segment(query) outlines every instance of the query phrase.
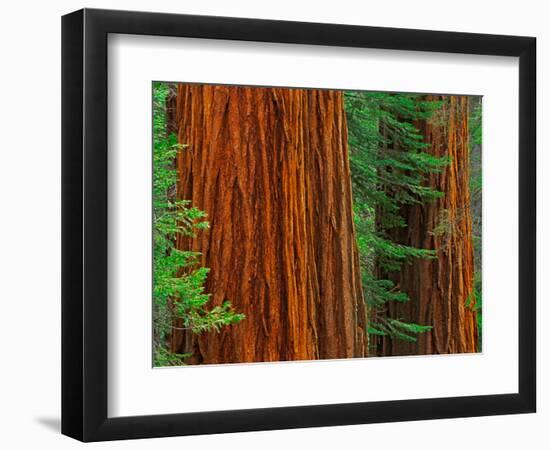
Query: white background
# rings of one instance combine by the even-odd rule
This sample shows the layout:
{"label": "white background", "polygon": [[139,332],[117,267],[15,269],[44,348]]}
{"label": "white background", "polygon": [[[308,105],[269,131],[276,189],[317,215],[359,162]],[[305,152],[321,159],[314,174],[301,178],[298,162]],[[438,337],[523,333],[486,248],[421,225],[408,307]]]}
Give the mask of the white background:
{"label": "white background", "polygon": [[[109,416],[119,416],[353,402],[508,393],[517,392],[517,298],[509,293],[517,291],[517,264],[518,58],[334,48],[258,43],[222,42],[209,40],[118,35],[110,37],[109,48],[109,283]],[[392,91],[483,94],[483,145],[484,187],[483,260],[484,309],[483,354],[455,355],[450,356],[355,359],[336,361],[263,364],[233,364],[202,367],[151,369],[151,185],[151,81],[157,79],[217,83],[322,87]],[[220,386],[220,379],[228,387],[213,395],[204,395],[203,387]],[[508,241],[508,258],[501,258],[502,241]]]}
{"label": "white background", "polygon": [[[2,156],[1,171],[3,218],[1,222],[2,278],[0,297],[4,308],[1,316],[2,368],[0,375],[1,427],[0,442],[7,448],[72,448],[82,445],[59,435],[60,311],[60,15],[83,6],[236,16],[464,31],[533,35],[538,37],[539,96],[538,111],[540,150],[549,137],[542,111],[550,102],[545,75],[550,68],[550,31],[547,26],[548,11],[543,10],[544,2],[494,2],[464,1],[449,3],[430,1],[354,2],[350,0],[303,2],[281,0],[269,3],[253,1],[149,2],[139,0],[102,2],[90,0],[86,3],[64,1],[52,3],[21,1],[4,5],[0,22],[2,54],[2,106],[0,110],[2,129]],[[303,446],[325,448],[347,445],[362,446],[422,448],[547,448],[549,440],[550,392],[543,382],[539,387],[539,414],[512,416],[269,432],[96,444],[100,448],[174,448],[186,445],[207,448],[299,448]],[[550,357],[547,350],[550,331],[541,327],[549,318],[549,305],[539,301],[539,380],[548,379]],[[539,299],[547,297],[549,287],[547,278],[550,238],[539,231]],[[539,151],[539,229],[548,228],[548,214],[542,203],[549,193],[549,183],[542,180],[542,172],[550,163],[549,156]],[[502,242],[504,259],[507,242]]]}

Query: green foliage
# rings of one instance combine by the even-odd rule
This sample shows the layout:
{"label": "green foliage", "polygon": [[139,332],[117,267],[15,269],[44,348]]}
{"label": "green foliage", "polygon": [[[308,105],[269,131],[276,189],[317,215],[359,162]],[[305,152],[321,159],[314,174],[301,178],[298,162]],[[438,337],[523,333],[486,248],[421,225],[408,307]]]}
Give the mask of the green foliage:
{"label": "green foliage", "polygon": [[185,364],[185,359],[191,356],[191,354],[187,354],[172,353],[167,349],[160,345],[155,347],[154,352],[154,364],[156,367],[175,366],[180,366]]}
{"label": "green foliage", "polygon": [[420,325],[412,323],[406,323],[399,320],[393,319],[388,319],[384,325],[388,327],[390,331],[389,335],[397,338],[411,342],[416,342],[416,334],[418,334],[433,329],[429,326]]}
{"label": "green foliage", "polygon": [[481,197],[482,183],[481,151],[482,141],[482,107],[481,98],[477,101],[475,101],[469,117],[470,141],[470,166],[471,171],[470,182],[470,192],[472,197]]}
{"label": "green foliage", "polygon": [[477,97],[472,99],[472,106],[469,117],[470,141],[470,190],[472,221],[472,226],[474,253],[474,282],[475,308],[477,312],[478,344],[478,351],[482,350],[482,279],[481,275],[482,265],[482,240],[481,236],[482,228],[482,122],[482,97]]}
{"label": "green foliage", "polygon": [[182,328],[198,334],[211,331],[218,331],[224,326],[236,323],[243,319],[245,315],[236,313],[229,302],[225,301],[222,305],[207,309],[210,294],[204,292],[204,286],[208,273],[208,268],[199,266],[200,253],[178,250],[175,246],[176,239],[180,236],[194,237],[197,233],[208,228],[205,212],[191,206],[188,200],[176,200],[175,191],[177,176],[174,159],[179,151],[184,151],[174,135],[167,136],[165,105],[170,86],[165,83],[156,82],[153,86],[153,130],[154,134],[153,171],[153,236],[154,240],[153,263],[154,361],[154,366],[181,365],[189,355],[181,354],[172,354],[166,347],[166,340],[173,328],[174,319],[180,319],[183,324]]}
{"label": "green foliage", "polygon": [[481,98],[476,99],[476,100],[469,117],[470,127],[470,141],[471,145],[482,145],[482,103]]}
{"label": "green foliage", "polygon": [[420,131],[414,125],[415,121],[429,118],[441,106],[441,102],[423,100],[419,95],[370,92],[346,92],[345,101],[348,123],[349,154],[354,200],[354,215],[364,294],[370,313],[368,328],[369,334],[383,336],[410,341],[414,341],[417,334],[427,331],[430,327],[388,318],[385,313],[388,302],[406,302],[410,299],[391,280],[383,278],[379,272],[385,273],[399,271],[402,265],[418,258],[430,259],[436,257],[435,251],[398,244],[389,234],[392,229],[405,227],[406,223],[400,212],[402,206],[430,202],[440,197],[442,193],[427,187],[425,181],[429,174],[441,171],[450,162],[445,158],[438,158],[423,151],[427,146]]}

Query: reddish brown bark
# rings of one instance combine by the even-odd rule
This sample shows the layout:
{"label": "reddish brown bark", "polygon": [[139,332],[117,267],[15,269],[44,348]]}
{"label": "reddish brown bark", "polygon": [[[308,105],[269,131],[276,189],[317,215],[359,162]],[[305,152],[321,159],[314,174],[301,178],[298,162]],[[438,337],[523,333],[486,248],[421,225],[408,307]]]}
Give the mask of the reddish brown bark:
{"label": "reddish brown bark", "polygon": [[473,296],[474,280],[474,270],[472,236],[472,222],[470,212],[469,169],[468,97],[464,96],[429,97],[443,102],[443,108],[435,113],[431,119],[416,124],[430,145],[425,151],[438,157],[448,157],[452,161],[442,172],[429,175],[428,185],[444,193],[443,197],[431,203],[403,207],[401,211],[408,227],[392,230],[392,238],[397,242],[414,247],[436,250],[437,259],[419,259],[403,264],[401,271],[385,275],[410,297],[410,302],[389,304],[387,314],[390,318],[432,326],[432,330],[418,335],[416,343],[383,337],[378,339],[378,353],[384,356],[397,355],[438,354],[477,352],[477,335],[475,301]]}
{"label": "reddish brown bark", "polygon": [[350,177],[347,153],[347,132],[342,92],[326,90],[232,87],[182,84],[178,86],[177,105],[178,140],[189,147],[178,155],[178,198],[191,200],[191,204],[207,213],[211,228],[192,240],[179,239],[178,248],[202,252],[200,264],[210,269],[206,285],[213,307],[228,299],[246,318],[237,324],[199,336],[175,330],[172,337],[172,351],[193,353],[190,363],[220,363],[362,357],[366,354],[365,315],[353,222]]}

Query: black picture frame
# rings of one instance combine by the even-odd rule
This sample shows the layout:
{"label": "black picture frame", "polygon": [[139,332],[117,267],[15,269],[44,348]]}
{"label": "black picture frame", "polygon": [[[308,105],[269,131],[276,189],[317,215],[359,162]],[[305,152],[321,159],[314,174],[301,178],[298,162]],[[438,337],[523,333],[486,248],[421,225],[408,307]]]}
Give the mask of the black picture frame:
{"label": "black picture frame", "polygon": [[[536,412],[536,183],[536,38],[529,37],[477,34],[234,18],[84,9],[62,17],[62,433],[83,441],[92,441],[342,425]],[[519,385],[517,393],[460,397],[303,406],[109,418],[107,414],[108,385],[107,374],[107,193],[107,38],[109,33],[200,38],[453,53],[512,56],[519,57],[519,324]]]}

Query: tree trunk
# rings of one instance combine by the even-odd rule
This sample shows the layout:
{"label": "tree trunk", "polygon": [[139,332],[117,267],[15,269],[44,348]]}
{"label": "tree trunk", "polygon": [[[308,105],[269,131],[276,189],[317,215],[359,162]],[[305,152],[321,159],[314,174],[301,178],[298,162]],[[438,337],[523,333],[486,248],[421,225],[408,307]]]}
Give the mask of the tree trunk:
{"label": "tree trunk", "polygon": [[235,87],[179,84],[176,105],[179,142],[188,146],[179,153],[177,195],[208,214],[210,228],[193,239],[179,238],[177,248],[201,252],[200,264],[210,269],[205,289],[211,296],[210,306],[216,306],[229,299],[236,311],[247,315],[241,322],[200,336],[175,330],[172,336],[172,351],[194,353],[187,362],[203,364],[361,357],[366,355],[366,321],[353,222],[350,175],[347,152],[347,131],[342,92],[322,90]]}
{"label": "tree trunk", "polygon": [[397,242],[414,247],[436,250],[437,259],[417,259],[403,265],[399,273],[384,274],[411,298],[407,303],[391,302],[387,314],[390,318],[432,326],[432,330],[417,335],[417,343],[383,337],[379,339],[378,352],[381,356],[398,355],[439,354],[477,352],[477,334],[474,289],[474,268],[469,183],[469,132],[468,127],[469,99],[465,96],[428,97],[428,99],[443,101],[443,107],[434,113],[433,118],[415,123],[430,145],[425,151],[435,156],[450,158],[450,162],[441,173],[434,173],[429,176],[428,185],[444,194],[442,198],[427,204],[403,206],[401,212],[407,223],[407,227],[391,230],[392,238]]}
{"label": "tree trunk", "polygon": [[168,94],[165,100],[166,122],[166,132],[167,136],[177,133],[176,106],[177,108],[177,84],[167,84],[168,88]]}

